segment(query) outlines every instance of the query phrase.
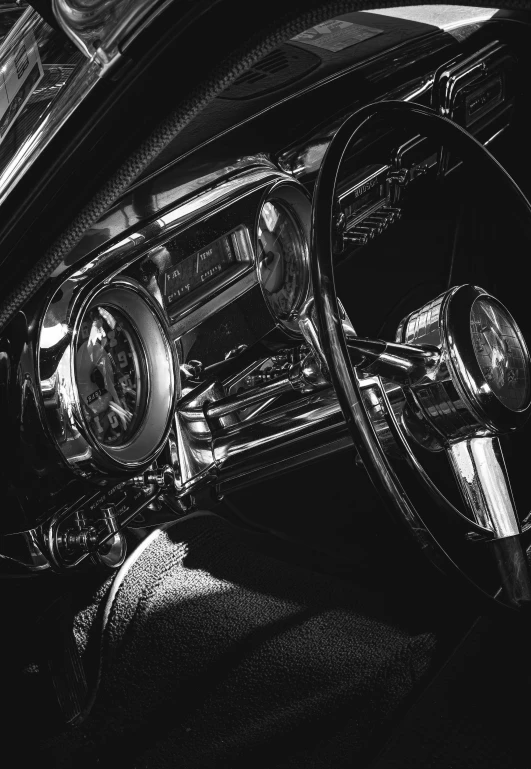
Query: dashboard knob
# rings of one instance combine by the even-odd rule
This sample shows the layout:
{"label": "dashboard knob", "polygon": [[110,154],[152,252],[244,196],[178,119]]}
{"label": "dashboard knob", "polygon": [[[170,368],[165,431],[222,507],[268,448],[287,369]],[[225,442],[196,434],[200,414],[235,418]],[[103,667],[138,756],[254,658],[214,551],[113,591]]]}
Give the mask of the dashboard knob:
{"label": "dashboard knob", "polygon": [[181,372],[186,379],[199,380],[203,373],[203,365],[201,361],[193,360],[189,360],[186,364],[181,364],[180,369]]}
{"label": "dashboard knob", "polygon": [[369,239],[371,239],[376,235],[374,227],[367,225],[363,222],[362,222],[350,231],[358,233],[366,234]]}
{"label": "dashboard knob", "polygon": [[389,223],[393,223],[397,221],[401,218],[402,214],[401,209],[394,207],[382,207],[378,213],[385,214],[389,219]]}
{"label": "dashboard knob", "polygon": [[399,208],[385,206],[376,211],[358,224],[342,234],[342,242],[346,245],[364,246],[374,237],[382,233],[387,227],[400,219],[402,214]]}
{"label": "dashboard knob", "polygon": [[368,228],[359,228],[355,227],[350,231],[343,234],[343,240],[345,244],[350,245],[362,246],[367,244],[372,237],[374,237],[374,233]]}
{"label": "dashboard knob", "polygon": [[387,227],[390,223],[387,217],[383,216],[381,217],[376,214],[374,214],[363,220],[363,224],[372,227],[376,234],[381,234]]}
{"label": "dashboard knob", "polygon": [[163,467],[154,469],[149,469],[140,475],[133,478],[133,485],[139,487],[154,486],[161,490],[173,488],[175,483],[175,472],[173,468],[168,465],[164,465]]}

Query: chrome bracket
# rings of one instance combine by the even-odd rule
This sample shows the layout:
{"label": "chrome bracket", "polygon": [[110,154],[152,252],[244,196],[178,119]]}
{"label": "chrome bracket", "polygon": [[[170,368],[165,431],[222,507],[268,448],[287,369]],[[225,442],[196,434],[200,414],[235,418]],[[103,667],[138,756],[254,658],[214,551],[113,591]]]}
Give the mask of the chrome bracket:
{"label": "chrome bracket", "polygon": [[[175,484],[175,489],[178,496],[184,496],[194,490],[199,483],[216,477],[217,469],[213,451],[213,442],[212,433],[205,413],[209,404],[214,404],[225,397],[225,392],[221,383],[215,381],[205,383],[194,388],[190,388],[178,404],[175,416],[175,431],[180,470],[179,478]],[[221,426],[229,426],[239,421],[235,414],[230,414],[220,417]]]}
{"label": "chrome bracket", "polygon": [[99,68],[99,76],[103,77],[116,70],[125,58],[124,49],[127,44],[147,27],[158,14],[170,4],[171,0],[117,0],[109,4],[108,0],[52,0],[52,9],[57,22],[66,35],[86,57],[96,63]]}

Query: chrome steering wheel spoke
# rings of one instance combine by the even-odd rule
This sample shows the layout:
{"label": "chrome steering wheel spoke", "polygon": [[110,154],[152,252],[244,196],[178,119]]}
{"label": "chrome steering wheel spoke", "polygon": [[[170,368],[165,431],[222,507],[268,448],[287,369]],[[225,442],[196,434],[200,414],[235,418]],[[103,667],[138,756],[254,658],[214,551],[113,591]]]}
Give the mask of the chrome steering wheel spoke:
{"label": "chrome steering wheel spoke", "polygon": [[492,552],[496,562],[505,598],[511,604],[520,608],[527,604],[531,606],[531,582],[526,555],[520,538],[521,530],[500,442],[498,436],[483,436],[470,438],[451,444],[446,451],[464,501],[466,506],[477,523],[493,532]]}
{"label": "chrome steering wheel spoke", "polygon": [[520,535],[520,528],[506,467],[498,436],[485,436],[468,438],[451,444],[447,449],[447,454],[462,496],[468,509],[477,523],[492,531],[496,539]]}

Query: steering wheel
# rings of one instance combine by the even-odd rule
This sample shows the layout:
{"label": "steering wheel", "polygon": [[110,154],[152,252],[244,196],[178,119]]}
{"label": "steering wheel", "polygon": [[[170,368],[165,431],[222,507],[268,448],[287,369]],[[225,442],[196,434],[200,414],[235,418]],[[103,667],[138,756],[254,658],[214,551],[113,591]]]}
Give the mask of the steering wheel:
{"label": "steering wheel", "polygon": [[[531,227],[531,206],[518,186],[487,149],[462,128],[422,106],[403,102],[381,102],[362,108],[346,120],[334,136],[325,155],[315,189],[312,230],[313,308],[306,310],[300,326],[328,372],[359,456],[374,484],[407,525],[421,547],[440,568],[459,572],[485,595],[512,609],[531,607],[531,587],[526,554],[528,528],[518,517],[499,438],[522,428],[531,413],[530,356],[524,338],[506,307],[479,286],[461,285],[450,289],[402,319],[393,342],[357,337],[337,297],[334,275],[334,244],[337,240],[336,186],[341,165],[352,142],[383,118],[396,129],[407,128],[436,142],[471,165],[480,179],[487,179],[525,223]],[[421,457],[428,454],[449,462],[461,493],[462,505],[452,504],[425,468]]]}

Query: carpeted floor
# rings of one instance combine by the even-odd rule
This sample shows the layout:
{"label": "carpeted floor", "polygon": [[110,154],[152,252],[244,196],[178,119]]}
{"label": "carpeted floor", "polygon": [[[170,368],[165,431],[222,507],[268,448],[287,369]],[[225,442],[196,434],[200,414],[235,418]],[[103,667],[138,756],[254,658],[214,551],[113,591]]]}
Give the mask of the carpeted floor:
{"label": "carpeted floor", "polygon": [[520,618],[502,617],[481,617],[399,724],[370,769],[491,769],[528,769],[531,764],[528,733],[530,716],[527,697],[531,676],[526,665],[531,627]]}
{"label": "carpeted floor", "polygon": [[41,755],[41,764],[59,767],[202,767],[362,767],[375,753],[391,717],[421,681],[431,665],[437,645],[434,633],[413,631],[400,624],[399,613],[379,592],[353,586],[349,582],[298,568],[247,546],[235,528],[211,514],[200,514],[183,521],[157,536],[124,575],[117,575],[110,613],[102,620],[108,585],[76,615],[76,636],[90,671],[99,655],[100,624],[104,620],[102,677],[93,709],[83,725],[54,736]]}

